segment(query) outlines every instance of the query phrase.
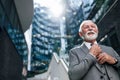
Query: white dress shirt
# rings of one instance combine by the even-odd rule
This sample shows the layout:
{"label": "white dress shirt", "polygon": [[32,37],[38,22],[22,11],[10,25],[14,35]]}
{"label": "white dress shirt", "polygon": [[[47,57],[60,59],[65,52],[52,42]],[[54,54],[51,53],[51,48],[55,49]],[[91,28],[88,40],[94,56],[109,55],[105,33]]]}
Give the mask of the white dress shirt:
{"label": "white dress shirt", "polygon": [[[87,42],[84,42],[88,49],[92,48],[91,47],[91,43]],[[96,40],[94,43],[95,44],[97,44]]]}

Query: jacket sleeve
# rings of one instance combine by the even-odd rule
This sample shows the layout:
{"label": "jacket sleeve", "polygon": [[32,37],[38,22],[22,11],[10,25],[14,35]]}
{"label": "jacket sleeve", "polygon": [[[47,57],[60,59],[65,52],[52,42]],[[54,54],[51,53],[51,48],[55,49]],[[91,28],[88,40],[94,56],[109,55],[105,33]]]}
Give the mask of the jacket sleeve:
{"label": "jacket sleeve", "polygon": [[116,51],[112,48],[112,50],[114,54],[114,58],[118,59],[117,60],[117,63],[113,65],[115,67],[120,70],[120,57]]}
{"label": "jacket sleeve", "polygon": [[91,55],[89,53],[84,57],[80,57],[80,55],[78,55],[75,51],[71,50],[69,53],[69,70],[68,75],[69,73],[70,80],[79,80],[83,79],[81,78],[85,76],[84,75],[88,72],[92,65],[94,65],[96,63],[96,59]]}

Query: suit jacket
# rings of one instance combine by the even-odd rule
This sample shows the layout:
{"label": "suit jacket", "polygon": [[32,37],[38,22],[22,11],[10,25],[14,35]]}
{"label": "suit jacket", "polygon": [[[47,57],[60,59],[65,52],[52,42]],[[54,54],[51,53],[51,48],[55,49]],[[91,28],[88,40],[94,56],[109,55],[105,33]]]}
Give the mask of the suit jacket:
{"label": "suit jacket", "polygon": [[[86,44],[81,44],[83,45],[74,48],[69,51],[69,70],[68,75],[69,73],[70,80],[102,80],[105,75],[104,74],[101,70],[100,66],[97,62],[96,58],[94,57],[90,54],[89,55],[89,51],[88,48],[84,45]],[[118,54],[110,47],[105,46],[101,45],[99,46],[101,47],[103,52],[105,52],[114,57],[118,60],[118,63],[114,65],[109,65],[111,64],[105,63],[103,64],[106,69],[107,75],[108,76],[110,80],[120,80],[120,77],[117,70],[120,69],[120,58]]]}

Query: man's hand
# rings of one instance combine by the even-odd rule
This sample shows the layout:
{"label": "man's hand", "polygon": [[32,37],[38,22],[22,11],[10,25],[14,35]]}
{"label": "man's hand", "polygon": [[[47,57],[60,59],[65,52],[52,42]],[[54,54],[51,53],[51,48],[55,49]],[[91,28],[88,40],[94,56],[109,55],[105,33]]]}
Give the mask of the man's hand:
{"label": "man's hand", "polygon": [[101,55],[102,51],[100,47],[96,44],[93,44],[90,49],[90,54],[95,56],[96,58],[100,53]]}
{"label": "man's hand", "polygon": [[104,52],[100,54],[97,56],[98,63],[103,64],[106,62],[110,64],[115,64],[116,63],[115,58],[108,54]]}

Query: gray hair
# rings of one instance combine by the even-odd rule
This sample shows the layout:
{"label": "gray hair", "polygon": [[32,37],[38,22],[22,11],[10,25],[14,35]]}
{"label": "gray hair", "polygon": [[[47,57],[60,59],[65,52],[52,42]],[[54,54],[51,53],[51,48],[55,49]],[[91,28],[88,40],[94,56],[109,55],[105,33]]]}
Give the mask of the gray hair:
{"label": "gray hair", "polygon": [[79,32],[82,32],[82,28],[85,23],[87,22],[91,22],[95,24],[95,28],[96,27],[98,26],[91,20],[84,20],[81,24],[79,28]]}

